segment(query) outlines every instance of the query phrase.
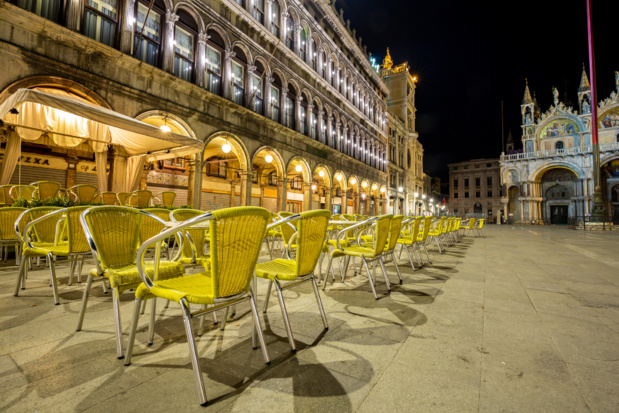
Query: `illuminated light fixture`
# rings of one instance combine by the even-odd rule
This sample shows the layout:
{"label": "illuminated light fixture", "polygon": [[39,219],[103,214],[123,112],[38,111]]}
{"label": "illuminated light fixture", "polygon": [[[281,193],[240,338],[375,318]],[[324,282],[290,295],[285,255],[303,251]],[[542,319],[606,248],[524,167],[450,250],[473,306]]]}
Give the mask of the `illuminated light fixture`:
{"label": "illuminated light fixture", "polygon": [[226,139],[225,145],[224,143],[222,146],[222,151],[227,154],[228,153],[231,151],[231,146]]}
{"label": "illuminated light fixture", "polygon": [[403,187],[399,187],[398,190],[399,192],[403,192]]}
{"label": "illuminated light fixture", "polygon": [[269,154],[265,156],[265,161],[268,163],[272,163],[273,159],[273,157]]}
{"label": "illuminated light fixture", "polygon": [[352,178],[350,182],[351,182],[351,185],[355,185],[357,181],[356,180],[355,178]]}
{"label": "illuminated light fixture", "polygon": [[160,130],[166,133],[167,133],[171,132],[171,128],[168,126],[167,125],[167,117],[165,117],[164,120],[164,125],[162,125],[160,126]]}
{"label": "illuminated light fixture", "polygon": [[324,177],[325,174],[324,171],[320,170],[322,171],[318,171],[320,172],[318,173],[320,177]]}
{"label": "illuminated light fixture", "polygon": [[424,193],[422,196],[422,199],[425,199],[426,197],[426,196]]}
{"label": "illuminated light fixture", "polygon": [[420,195],[417,193],[418,192],[414,193],[414,197],[418,197]]}
{"label": "illuminated light fixture", "polygon": [[385,188],[383,186],[380,190],[381,193],[384,193],[385,192]]}
{"label": "illuminated light fixture", "polygon": [[417,77],[415,75],[413,78],[414,83],[415,82],[417,81]]}
{"label": "illuminated light fixture", "polygon": [[363,182],[362,185],[363,188],[367,187],[367,183],[365,182]]}
{"label": "illuminated light fixture", "polygon": [[316,184],[312,184],[311,189],[314,191],[316,191],[317,187]]}
{"label": "illuminated light fixture", "polygon": [[362,199],[364,199],[365,201],[366,195],[364,192],[362,195]]}
{"label": "illuminated light fixture", "polygon": [[376,191],[375,190],[377,189],[377,185],[375,184],[372,185],[372,190]]}
{"label": "illuminated light fixture", "polygon": [[297,165],[295,168],[296,172],[300,172],[302,171],[302,167],[301,165]]}
{"label": "illuminated light fixture", "polygon": [[338,181],[342,179],[342,176],[339,172],[337,175],[336,173],[336,178]]}

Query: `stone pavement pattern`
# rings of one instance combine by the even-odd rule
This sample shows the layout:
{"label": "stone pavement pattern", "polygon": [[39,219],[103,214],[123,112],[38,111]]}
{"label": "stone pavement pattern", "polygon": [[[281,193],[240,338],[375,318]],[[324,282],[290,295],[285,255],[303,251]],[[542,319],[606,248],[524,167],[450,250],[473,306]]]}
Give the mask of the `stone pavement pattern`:
{"label": "stone pavement pattern", "polygon": [[[147,315],[140,322],[132,366],[126,367],[115,357],[114,326],[111,297],[102,293],[100,286],[94,288],[82,332],[75,332],[83,284],[68,286],[66,265],[59,265],[61,306],[54,306],[46,268],[30,272],[27,288],[17,299],[12,294],[17,269],[8,263],[0,267],[0,411],[145,411],[228,411],[304,411],[371,412],[379,411],[520,412],[619,412],[619,233],[579,232],[557,227],[487,226],[485,238],[465,238],[442,254],[430,249],[433,264],[413,272],[402,256],[401,269],[405,284],[397,286],[394,264],[386,265],[394,288],[387,296],[384,283],[377,281],[380,300],[374,301],[365,276],[353,276],[351,268],[345,283],[330,284],[322,296],[331,329],[325,332],[309,285],[284,293],[299,352],[291,354],[275,296],[262,320],[272,365],[265,367],[260,351],[252,351],[249,306],[244,303],[222,333],[208,318],[209,329],[197,341],[210,405],[203,409],[198,403],[180,311],[173,303],[166,311],[159,304],[154,345],[146,347]],[[122,318],[126,334],[133,305],[131,294],[122,295]],[[259,307],[264,300],[265,284],[259,288]]]}

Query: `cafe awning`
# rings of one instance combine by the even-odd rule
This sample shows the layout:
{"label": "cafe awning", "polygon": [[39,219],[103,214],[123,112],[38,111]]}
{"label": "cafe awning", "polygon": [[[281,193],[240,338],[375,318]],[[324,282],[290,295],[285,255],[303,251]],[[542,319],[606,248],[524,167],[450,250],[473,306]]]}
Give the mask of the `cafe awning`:
{"label": "cafe awning", "polygon": [[39,90],[19,89],[0,105],[0,118],[5,126],[14,126],[21,139],[28,140],[37,140],[46,132],[59,147],[74,147],[87,140],[95,152],[107,151],[107,145],[117,145],[123,147],[129,156],[146,155],[146,162],[179,156],[186,156],[203,150],[203,142],[183,135],[163,131],[157,127],[80,99]]}

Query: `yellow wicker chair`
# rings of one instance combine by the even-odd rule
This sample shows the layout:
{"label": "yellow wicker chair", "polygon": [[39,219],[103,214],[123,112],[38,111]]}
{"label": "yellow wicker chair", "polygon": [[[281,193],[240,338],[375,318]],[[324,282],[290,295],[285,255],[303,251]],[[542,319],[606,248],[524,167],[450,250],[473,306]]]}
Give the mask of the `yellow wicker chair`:
{"label": "yellow wicker chair", "polygon": [[[290,345],[293,353],[296,348],[283,297],[283,290],[310,281],[312,284],[325,329],[329,329],[314,275],[316,266],[324,246],[328,223],[331,216],[330,210],[313,210],[285,218],[272,225],[287,226],[291,221],[295,221],[297,231],[292,238],[289,246],[296,249],[295,259],[278,259],[258,264],[256,270],[256,276],[270,280],[264,306],[264,312],[266,313],[272,285],[275,285]],[[288,282],[283,286],[281,282]]]}
{"label": "yellow wicker chair", "polygon": [[128,198],[131,194],[132,193],[124,192],[118,192],[117,195],[117,205],[122,206],[128,206]]}
{"label": "yellow wicker chair", "polygon": [[164,191],[159,194],[162,204],[166,206],[173,206],[174,201],[176,197],[176,192],[170,191]]}
{"label": "yellow wicker chair", "polygon": [[485,222],[485,218],[484,220],[483,218],[478,220],[477,221],[474,226],[474,228],[480,236],[485,236],[485,235],[482,230],[483,227]]}
{"label": "yellow wicker chair", "polygon": [[406,228],[400,236],[396,242],[401,245],[400,254],[401,258],[402,250],[406,250],[413,270],[416,270],[414,265],[412,256],[411,251],[416,257],[418,265],[421,267],[422,264],[420,258],[417,254],[416,248],[417,244],[417,240],[419,236],[422,218],[421,217],[418,217],[407,220],[403,224]]}
{"label": "yellow wicker chair", "polygon": [[[378,299],[375,287],[375,282],[369,270],[368,263],[374,261],[378,260],[384,275],[388,290],[390,291],[390,285],[386,270],[384,265],[383,254],[390,228],[390,223],[393,217],[392,215],[382,215],[382,216],[371,218],[366,221],[360,222],[343,230],[338,234],[337,243],[337,248],[330,252],[330,257],[327,269],[328,274],[334,258],[346,257],[350,260],[350,257],[357,257],[361,258],[367,272],[370,281],[370,285],[375,299]],[[347,231],[350,231],[362,226],[366,227],[369,224],[375,225],[374,232],[374,238],[371,246],[355,245],[345,248],[339,242],[341,237],[345,235]],[[344,281],[345,273],[340,267],[342,282]],[[325,283],[322,289],[325,289],[327,283],[325,278]],[[359,234],[357,239],[361,239],[362,233]],[[366,231],[371,229],[371,227],[365,229]],[[345,267],[348,267],[346,262]]]}
{"label": "yellow wicker chair", "polygon": [[[23,258],[21,262],[14,295],[18,296],[20,285],[23,291],[25,287],[25,278],[27,271],[27,258],[40,257],[46,256],[49,262],[55,305],[59,305],[59,300],[55,267],[57,257],[66,257],[71,263],[69,285],[71,285],[76,264],[79,263],[79,271],[80,273],[84,256],[91,252],[79,221],[80,215],[88,207],[82,206],[59,209],[54,209],[42,216],[34,218],[38,213],[50,209],[46,207],[41,209],[36,208],[28,212],[32,219],[25,227],[23,231]],[[30,228],[36,229],[36,238],[42,238],[40,234],[45,233],[47,238],[51,235],[51,231],[55,226],[53,243],[48,239],[44,242],[33,242],[30,236]],[[63,241],[65,230],[67,241]]]}
{"label": "yellow wicker chair", "polygon": [[131,207],[132,206],[139,208],[145,208],[149,207],[151,202],[152,196],[152,192],[148,190],[136,190],[129,196],[128,203]]}
{"label": "yellow wicker chair", "polygon": [[[238,207],[215,211],[193,218],[163,232],[142,245],[138,252],[138,266],[143,282],[136,291],[136,300],[131,331],[128,343],[125,364],[130,365],[140,309],[141,300],[149,298],[163,298],[177,302],[181,307],[200,404],[206,405],[206,393],[192,327],[191,319],[240,303],[245,300],[250,301],[254,324],[253,345],[256,349],[256,331],[260,342],[265,363],[270,363],[262,332],[251,284],[267,225],[270,220],[270,212],[263,208],[255,207]],[[209,271],[197,274],[165,280],[151,279],[152,275],[147,273],[141,264],[148,245],[162,240],[178,232],[204,221],[208,221],[211,253],[211,263]],[[191,304],[200,305],[208,305],[212,307],[193,312],[189,308]]]}
{"label": "yellow wicker chair", "polygon": [[50,181],[40,181],[30,184],[36,187],[35,194],[34,192],[34,197],[40,199],[54,198],[58,196],[60,188],[60,184],[56,182]]}
{"label": "yellow wicker chair", "polygon": [[10,191],[13,185],[2,185],[0,188],[2,203],[4,206],[8,206],[12,205],[13,201],[11,195],[10,196]]}
{"label": "yellow wicker chair", "polygon": [[95,185],[82,184],[76,185],[68,189],[70,195],[74,201],[82,203],[92,203],[94,199],[97,194],[97,188]]}
{"label": "yellow wicker chair", "polygon": [[106,205],[117,205],[118,203],[117,194],[114,192],[103,192],[101,195],[101,201]]}
{"label": "yellow wicker chair", "polygon": [[[208,266],[210,262],[210,255],[205,253],[205,249],[209,234],[207,228],[191,228],[182,232],[180,236],[187,241],[182,243],[180,262],[188,266],[194,266],[199,265],[203,266],[204,270],[208,272]],[[172,211],[170,215],[172,221],[181,222],[204,215],[204,211],[183,208]]]}
{"label": "yellow wicker chair", "polygon": [[403,282],[397,261],[395,255],[395,248],[397,244],[398,239],[400,235],[402,221],[404,220],[404,215],[397,215],[392,218],[390,225],[389,232],[389,236],[386,243],[382,256],[391,255],[394,264],[396,268],[399,279],[400,284],[404,283]]}
{"label": "yellow wicker chair", "polygon": [[428,242],[435,241],[439,251],[439,253],[443,253],[443,246],[440,237],[442,233],[442,229],[443,227],[442,222],[444,219],[444,217],[440,219],[436,219],[431,222],[430,229],[428,233],[428,239],[427,237]]}
{"label": "yellow wicker chair", "polygon": [[427,249],[427,245],[429,233],[432,227],[432,221],[433,217],[429,216],[422,219],[422,225],[420,228],[419,234],[417,238],[416,245],[418,249],[420,258],[422,259],[422,265],[425,265],[425,262],[421,253],[421,247],[423,247],[426,253],[426,257],[428,258],[428,263],[430,264],[432,263]]}
{"label": "yellow wicker chair", "polygon": [[10,197],[13,201],[19,199],[25,199],[30,202],[33,198],[36,187],[32,185],[15,185],[10,188],[9,193]]}
{"label": "yellow wicker chair", "polygon": [[[90,271],[84,292],[80,313],[76,330],[80,331],[82,327],[90,290],[94,281],[108,280],[113,293],[113,301],[116,320],[116,334],[117,354],[118,358],[123,358],[122,341],[122,333],[119,303],[119,294],[124,291],[137,288],[141,284],[141,280],[136,263],[136,253],[139,246],[140,228],[144,215],[149,215],[154,220],[160,219],[146,212],[132,208],[116,206],[98,206],[90,208],[83,212],[80,219],[97,266]],[[158,279],[165,279],[183,276],[185,272],[184,268],[180,262],[161,261],[158,267]],[[151,263],[144,266],[145,270],[152,276],[155,266]]]}
{"label": "yellow wicker chair", "polygon": [[[5,207],[0,209],[0,247],[1,257],[5,263],[8,259],[9,247],[15,247],[15,255],[16,265],[19,265],[20,257],[20,252],[21,242],[16,231],[14,226],[19,217],[27,208]],[[19,229],[19,233],[22,233],[23,227],[24,223]]]}

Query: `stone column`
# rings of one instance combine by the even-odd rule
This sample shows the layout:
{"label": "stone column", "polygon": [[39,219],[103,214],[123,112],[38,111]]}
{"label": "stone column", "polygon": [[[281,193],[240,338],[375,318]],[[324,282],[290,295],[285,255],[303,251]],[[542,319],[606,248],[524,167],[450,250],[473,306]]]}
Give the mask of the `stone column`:
{"label": "stone column", "polygon": [[[326,125],[323,125],[324,122],[323,117],[325,113],[323,109],[319,110],[317,114],[316,125],[316,140],[324,144],[326,144],[326,130],[323,131],[323,127],[326,128]],[[324,135],[325,139],[322,139]]]}
{"label": "stone column", "polygon": [[278,181],[278,202],[280,210],[281,211],[287,211],[287,184],[289,180],[288,178],[282,178],[281,181]]}
{"label": "stone column", "polygon": [[[347,143],[348,136],[347,131],[348,133],[348,126],[344,126],[342,130],[343,135],[342,133],[341,139],[338,139],[340,153],[341,152],[345,154],[349,154],[349,150],[348,150],[350,143],[350,142]],[[340,122],[338,122],[338,125],[340,125]],[[338,129],[339,131],[339,126]]]}
{"label": "stone column", "polygon": [[166,12],[165,29],[163,42],[162,61],[162,69],[169,73],[174,73],[174,47],[175,25],[179,18],[179,16],[170,11]]}
{"label": "stone column", "polygon": [[195,198],[194,199],[196,180],[196,174],[195,163],[194,159],[186,161],[188,175],[187,198],[187,204],[192,206],[197,209],[194,202]]}
{"label": "stone column", "polygon": [[265,185],[260,184],[260,206],[264,208],[265,189]]}
{"label": "stone column", "polygon": [[195,84],[201,87],[205,87],[206,59],[206,42],[211,37],[204,32],[200,32],[198,36],[197,56],[197,60],[195,66],[196,73],[195,80]]}
{"label": "stone column", "polygon": [[271,31],[272,17],[272,2],[275,0],[266,0],[265,3],[265,16],[264,23],[266,28],[270,33]]}
{"label": "stone column", "polygon": [[332,188],[330,187],[325,187],[325,209],[331,211],[333,214],[332,195]]}
{"label": "stone column", "polygon": [[193,165],[193,183],[190,175],[188,188],[192,190],[192,196],[188,190],[187,202],[192,204],[194,209],[201,209],[202,191],[203,166],[202,159],[203,153],[199,153],[195,155],[194,154],[194,158],[191,162],[195,165]]}
{"label": "stone column", "polygon": [[230,197],[230,207],[234,207],[235,205],[235,198],[236,186],[236,182],[235,180],[231,180],[230,183],[231,188]]}
{"label": "stone column", "polygon": [[288,90],[287,86],[283,86],[281,91],[280,98],[280,114],[281,124],[285,124],[286,115],[287,111],[286,104],[286,99],[288,91]]}
{"label": "stone column", "polygon": [[325,141],[324,143],[328,146],[333,148],[335,147],[334,142],[335,144],[335,140],[333,134],[334,130],[333,125],[333,117],[334,116],[330,115],[327,117],[326,132],[325,137]]}
{"label": "stone column", "polygon": [[225,53],[224,61],[223,78],[223,97],[229,100],[232,100],[231,91],[231,75],[232,77],[231,68],[231,61],[235,54],[232,50],[226,48]]}
{"label": "stone column", "polygon": [[311,188],[311,182],[309,183],[304,183],[303,186],[303,196],[304,200],[303,205],[303,211],[308,211],[312,210],[312,202],[313,192]]}
{"label": "stone column", "polygon": [[124,16],[121,20],[120,41],[119,50],[125,54],[133,55],[135,51],[133,47],[134,39],[133,41],[134,33],[134,19],[137,21],[135,14],[135,0],[124,0],[122,8]]}
{"label": "stone column", "polygon": [[353,190],[353,214],[359,214],[359,207],[360,197],[358,191],[356,194]]}
{"label": "stone column", "polygon": [[72,158],[68,160],[67,174],[66,183],[66,187],[67,189],[77,185],[76,174],[78,162],[79,160],[76,158]]}
{"label": "stone column", "polygon": [[110,162],[112,168],[109,180],[108,188],[114,192],[124,192],[126,188],[127,170],[127,159],[125,156],[121,156],[114,154]]}
{"label": "stone column", "polygon": [[294,28],[294,53],[298,56],[300,56],[300,45],[301,41],[300,37],[301,27],[301,22],[297,22]]}
{"label": "stone column", "polygon": [[246,172],[246,176],[244,182],[244,187],[245,191],[244,193],[245,201],[244,205],[247,206],[251,206],[252,204],[252,198],[253,176],[253,171],[249,172],[250,171]]}

